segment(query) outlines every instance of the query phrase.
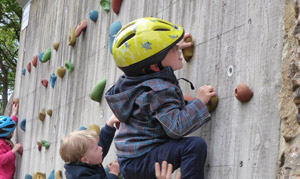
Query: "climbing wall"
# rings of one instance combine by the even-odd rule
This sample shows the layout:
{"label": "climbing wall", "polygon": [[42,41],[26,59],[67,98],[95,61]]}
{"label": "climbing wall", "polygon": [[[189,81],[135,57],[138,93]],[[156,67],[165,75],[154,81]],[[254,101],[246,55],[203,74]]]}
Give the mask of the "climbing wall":
{"label": "climbing wall", "polygon": [[[195,46],[194,55],[181,71],[176,72],[177,76],[186,78],[193,82],[195,87],[207,84],[213,85],[218,94],[219,102],[217,109],[212,113],[212,120],[191,135],[202,136],[208,143],[208,154],[205,169],[205,174],[207,179],[276,178],[278,169],[280,129],[280,121],[278,109],[278,98],[281,86],[281,58],[283,38],[283,2],[271,0],[253,0],[249,1],[227,0],[220,1],[214,0],[123,0],[119,14],[114,13],[112,9],[108,12],[102,9],[98,0],[31,0],[28,25],[21,33],[20,45],[14,97],[20,99],[19,120],[26,119],[26,130],[17,129],[16,140],[24,146],[23,157],[17,156],[17,178],[23,178],[27,174],[31,175],[36,172],[42,172],[48,176],[52,170],[60,170],[64,172],[63,163],[59,155],[59,147],[60,139],[67,134],[82,127],[87,127],[92,124],[103,126],[112,114],[104,98],[99,102],[91,101],[90,94],[93,87],[100,81],[106,79],[105,92],[111,87],[122,73],[115,65],[109,49],[109,39],[110,25],[114,22],[118,21],[123,25],[135,19],[148,16],[161,18],[182,25],[186,32],[192,33]],[[247,84],[254,94],[249,102],[242,103],[236,99],[234,93],[236,85],[241,82]],[[57,67],[62,66],[68,61],[75,66],[72,73],[66,72],[63,78],[57,78],[53,89],[50,84],[50,75],[57,75]],[[70,33],[84,18],[87,22],[87,29],[77,38],[74,46],[68,45]],[[50,60],[43,63],[38,60],[36,68],[31,65],[31,73],[27,69],[27,64],[33,60],[34,56],[47,52],[48,47],[51,51]],[[180,84],[184,93],[195,96],[196,90],[192,91],[187,83],[183,81]],[[103,164],[107,164],[116,159],[113,146]],[[42,109],[52,109],[52,117],[46,114],[43,121],[39,120],[39,116]],[[42,147],[39,152],[37,142],[43,140],[51,143],[49,148]],[[94,9],[99,13],[96,23],[89,18],[89,13]],[[44,77],[48,82],[48,86],[44,87],[41,82]],[[59,46],[56,51],[53,46],[54,42],[59,42]]]}

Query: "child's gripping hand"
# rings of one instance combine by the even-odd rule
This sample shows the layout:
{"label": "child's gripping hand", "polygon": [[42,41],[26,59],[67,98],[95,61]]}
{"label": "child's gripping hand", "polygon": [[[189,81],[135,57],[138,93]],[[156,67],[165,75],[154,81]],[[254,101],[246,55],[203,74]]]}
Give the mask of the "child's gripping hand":
{"label": "child's gripping hand", "polygon": [[12,149],[12,152],[14,153],[18,152],[21,156],[23,152],[23,148],[21,144],[17,143],[17,145],[16,143]]}
{"label": "child's gripping hand", "polygon": [[188,38],[191,38],[192,41],[192,35],[190,33],[186,33],[181,41],[180,40],[177,44],[179,47],[179,49],[184,49],[192,46],[193,44],[193,42],[186,42],[184,41]]}
{"label": "child's gripping hand", "polygon": [[12,108],[12,115],[16,116],[18,112],[18,105],[20,104],[16,103],[13,103]]}
{"label": "child's gripping hand", "polygon": [[109,171],[109,173],[113,174],[117,176],[118,176],[120,171],[119,170],[119,165],[117,161],[116,160],[111,163],[107,165],[107,167]]}
{"label": "child's gripping hand", "polygon": [[210,99],[211,97],[216,95],[216,93],[213,88],[213,87],[209,85],[205,85],[201,87],[200,87],[197,92],[196,98],[200,99],[203,104],[206,105]]}
{"label": "child's gripping hand", "polygon": [[111,127],[115,127],[114,126],[115,123],[117,130],[118,128],[118,127],[120,123],[120,122],[116,117],[115,115],[112,115],[109,120],[108,119],[107,125]]}

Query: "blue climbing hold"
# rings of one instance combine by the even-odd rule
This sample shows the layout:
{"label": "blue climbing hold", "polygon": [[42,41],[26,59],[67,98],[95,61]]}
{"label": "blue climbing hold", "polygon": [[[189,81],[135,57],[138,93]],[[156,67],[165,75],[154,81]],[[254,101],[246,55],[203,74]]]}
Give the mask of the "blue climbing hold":
{"label": "blue climbing hold", "polygon": [[24,131],[26,131],[26,118],[25,118],[21,120],[19,127]]}
{"label": "blue climbing hold", "polygon": [[38,57],[39,61],[43,61],[42,60],[44,53],[42,52],[40,53],[39,53]]}
{"label": "blue climbing hold", "polygon": [[55,172],[56,171],[52,170],[48,177],[48,179],[55,179],[55,174],[54,176]]}
{"label": "blue climbing hold", "polygon": [[30,174],[26,174],[25,177],[25,179],[32,179],[32,176]]}
{"label": "blue climbing hold", "polygon": [[57,76],[53,73],[50,77],[50,84],[52,88],[54,88],[56,79],[57,79]]}
{"label": "blue climbing hold", "polygon": [[87,128],[83,126],[81,126],[78,130],[82,131],[83,130],[87,130]]}
{"label": "blue climbing hold", "polygon": [[98,18],[98,11],[94,10],[92,10],[91,12],[90,10],[89,16],[92,21],[96,22]]}
{"label": "blue climbing hold", "polygon": [[25,77],[26,71],[26,69],[24,69],[26,68],[22,69],[22,73]]}
{"label": "blue climbing hold", "polygon": [[110,25],[109,40],[109,47],[111,54],[112,52],[112,45],[115,37],[115,33],[116,35],[122,27],[121,23],[119,22],[121,21],[117,21],[115,22]]}

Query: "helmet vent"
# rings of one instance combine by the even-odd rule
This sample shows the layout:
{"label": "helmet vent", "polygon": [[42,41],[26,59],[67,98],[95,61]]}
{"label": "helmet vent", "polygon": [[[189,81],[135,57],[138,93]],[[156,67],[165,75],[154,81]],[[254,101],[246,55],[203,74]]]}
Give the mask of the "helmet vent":
{"label": "helmet vent", "polygon": [[128,36],[122,41],[120,43],[118,46],[118,48],[126,42],[135,36],[135,33],[131,34]]}
{"label": "helmet vent", "polygon": [[161,23],[163,23],[167,25],[172,26],[172,25],[164,21],[157,20]]}
{"label": "helmet vent", "polygon": [[153,30],[155,31],[170,31],[170,29],[169,29],[158,28],[158,29]]}

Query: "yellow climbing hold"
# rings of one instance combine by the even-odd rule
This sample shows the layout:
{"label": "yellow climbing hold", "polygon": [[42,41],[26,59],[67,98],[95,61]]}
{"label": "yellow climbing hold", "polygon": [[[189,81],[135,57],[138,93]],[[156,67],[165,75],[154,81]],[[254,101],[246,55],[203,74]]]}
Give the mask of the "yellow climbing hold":
{"label": "yellow climbing hold", "polygon": [[[188,61],[192,58],[194,51],[194,45],[193,45],[190,47],[186,48],[182,50],[183,54],[185,60]],[[185,42],[192,42],[192,39],[191,38],[187,38],[186,37]]]}
{"label": "yellow climbing hold", "polygon": [[76,40],[75,33],[75,29],[74,27],[69,35],[68,41],[68,45],[72,46],[73,48],[75,46]]}
{"label": "yellow climbing hold", "polygon": [[55,179],[62,179],[62,171],[60,170],[56,170],[55,173]]}
{"label": "yellow climbing hold", "polygon": [[46,179],[46,174],[39,172],[37,172],[33,174],[33,179]]}
{"label": "yellow climbing hold", "polygon": [[53,48],[57,51],[59,47],[59,42],[58,41],[54,43]]}
{"label": "yellow climbing hold", "polygon": [[58,76],[61,78],[63,78],[65,74],[66,70],[64,67],[60,66],[61,67],[58,67],[56,71]]}
{"label": "yellow climbing hold", "polygon": [[51,118],[52,114],[52,110],[50,109],[49,109],[46,111],[47,115],[49,115]]}
{"label": "yellow climbing hold", "polygon": [[44,108],[42,109],[41,110],[39,114],[39,119],[40,121],[44,121],[46,114],[45,113],[45,109]]}
{"label": "yellow climbing hold", "polygon": [[91,124],[88,128],[89,129],[87,130],[94,131],[98,134],[96,135],[99,135],[100,129],[100,127],[99,126],[95,124]]}

